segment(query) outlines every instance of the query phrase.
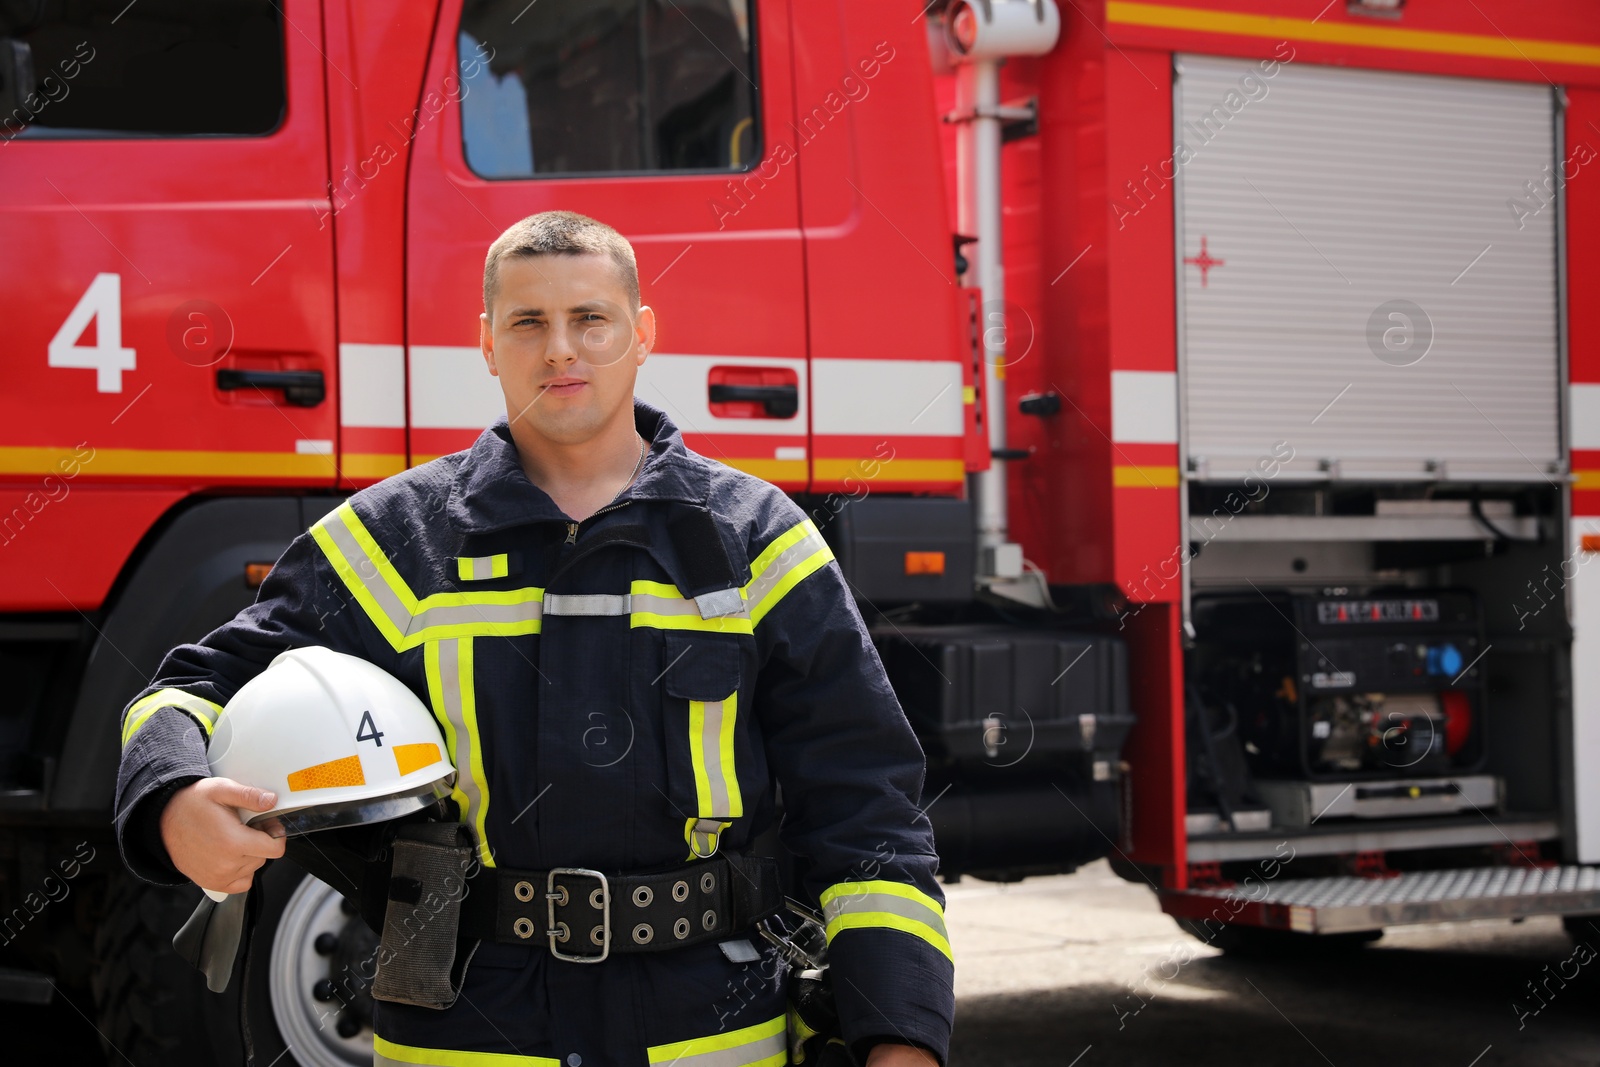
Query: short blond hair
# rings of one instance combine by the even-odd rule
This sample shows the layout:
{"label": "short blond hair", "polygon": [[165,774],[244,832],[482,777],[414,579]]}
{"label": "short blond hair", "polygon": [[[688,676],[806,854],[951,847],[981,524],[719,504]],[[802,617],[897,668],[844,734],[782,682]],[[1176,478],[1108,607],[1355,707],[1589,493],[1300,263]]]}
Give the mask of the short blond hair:
{"label": "short blond hair", "polygon": [[576,255],[595,254],[608,256],[615,266],[633,309],[640,307],[641,297],[635,253],[630,243],[614,228],[587,216],[567,211],[548,211],[524,218],[504,231],[489,248],[484,268],[483,295],[485,313],[491,309],[498,285],[498,272],[500,260],[511,257],[521,258],[542,255]]}

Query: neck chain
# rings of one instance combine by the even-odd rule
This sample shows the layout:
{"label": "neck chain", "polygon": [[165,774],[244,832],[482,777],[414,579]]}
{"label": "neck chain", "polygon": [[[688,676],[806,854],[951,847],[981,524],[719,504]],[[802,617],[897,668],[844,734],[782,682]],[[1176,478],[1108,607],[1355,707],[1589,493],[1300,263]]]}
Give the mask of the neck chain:
{"label": "neck chain", "polygon": [[647,450],[648,443],[641,435],[637,435],[640,440],[640,451],[635,467],[627,482],[622,486],[608,503],[608,506],[616,501],[635,482],[641,471]]}

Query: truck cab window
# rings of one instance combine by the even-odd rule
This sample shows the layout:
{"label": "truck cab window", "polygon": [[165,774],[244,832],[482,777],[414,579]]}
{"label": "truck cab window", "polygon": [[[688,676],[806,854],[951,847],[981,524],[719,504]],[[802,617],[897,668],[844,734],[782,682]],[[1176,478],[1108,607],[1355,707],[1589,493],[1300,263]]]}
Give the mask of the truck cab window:
{"label": "truck cab window", "polygon": [[544,175],[739,170],[760,158],[756,114],[756,68],[748,0],[546,0],[530,6],[525,0],[466,0],[458,36],[465,160],[474,172],[486,178],[526,178]]}
{"label": "truck cab window", "polygon": [[0,93],[0,138],[106,138],[201,135],[257,136],[271,133],[281,124],[286,106],[283,16],[273,0],[149,0],[131,5],[125,0],[47,0],[31,4],[0,4],[0,46],[10,50],[9,67],[25,72],[13,91]]}

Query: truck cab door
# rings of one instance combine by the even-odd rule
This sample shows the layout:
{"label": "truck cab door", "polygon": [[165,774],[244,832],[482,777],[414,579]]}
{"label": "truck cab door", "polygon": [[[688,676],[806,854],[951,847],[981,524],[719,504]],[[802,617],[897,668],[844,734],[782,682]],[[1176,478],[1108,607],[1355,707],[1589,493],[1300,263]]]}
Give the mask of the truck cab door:
{"label": "truck cab door", "polygon": [[466,447],[505,407],[498,386],[485,367],[477,341],[486,248],[511,224],[536,212],[562,208],[588,215],[618,228],[636,249],[643,300],[658,313],[659,342],[640,372],[636,395],[666,411],[693,449],[793,490],[807,487],[809,410],[805,294],[793,154],[772,150],[792,114],[788,0],[539,0],[444,0],[418,118],[407,214],[409,425],[412,463]]}
{"label": "truck cab door", "polygon": [[124,0],[86,0],[76,4],[8,5],[0,10],[0,45],[31,60],[32,82],[0,116],[0,282],[6,325],[0,344],[7,386],[0,394],[0,488],[12,561],[0,608],[34,610],[95,606],[155,518],[189,493],[227,486],[334,485],[336,440],[331,227],[327,225],[327,162],[320,0],[246,0],[220,5],[193,0],[131,5]]}

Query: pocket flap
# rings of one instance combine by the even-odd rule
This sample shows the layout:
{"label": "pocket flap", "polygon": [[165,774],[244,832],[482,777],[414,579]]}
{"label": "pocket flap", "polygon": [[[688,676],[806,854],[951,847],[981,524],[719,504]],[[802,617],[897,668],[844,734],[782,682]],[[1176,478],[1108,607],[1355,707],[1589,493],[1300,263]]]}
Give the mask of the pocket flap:
{"label": "pocket flap", "polygon": [[742,646],[737,636],[731,635],[668,630],[664,634],[665,668],[663,681],[667,693],[672,696],[695,701],[722,701],[740,688],[742,678]]}

